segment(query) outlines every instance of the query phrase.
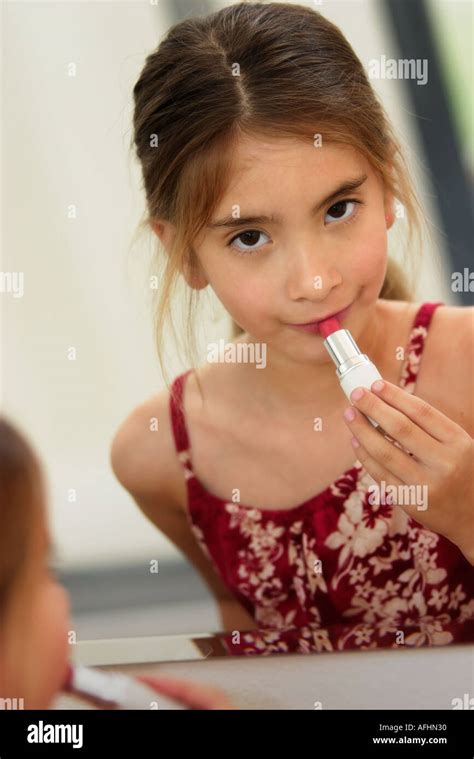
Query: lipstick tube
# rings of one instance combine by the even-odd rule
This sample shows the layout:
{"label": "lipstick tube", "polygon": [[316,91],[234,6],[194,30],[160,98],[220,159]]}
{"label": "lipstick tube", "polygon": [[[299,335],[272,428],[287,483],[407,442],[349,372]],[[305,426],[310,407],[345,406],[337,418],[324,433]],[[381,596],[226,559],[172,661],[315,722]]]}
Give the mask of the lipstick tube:
{"label": "lipstick tube", "polygon": [[97,669],[82,665],[69,665],[66,681],[63,686],[63,691],[76,696],[100,708],[133,710],[153,708],[166,709],[185,709],[184,705],[152,689],[147,685],[132,677],[120,672],[113,672]]}
{"label": "lipstick tube", "polygon": [[[355,388],[362,387],[369,389],[374,381],[382,378],[377,368],[366,355],[362,354],[348,329],[338,329],[327,336],[323,343],[325,347],[336,366],[336,375],[343,391],[351,403],[350,395]],[[365,415],[374,427],[379,427],[378,423],[370,417]]]}

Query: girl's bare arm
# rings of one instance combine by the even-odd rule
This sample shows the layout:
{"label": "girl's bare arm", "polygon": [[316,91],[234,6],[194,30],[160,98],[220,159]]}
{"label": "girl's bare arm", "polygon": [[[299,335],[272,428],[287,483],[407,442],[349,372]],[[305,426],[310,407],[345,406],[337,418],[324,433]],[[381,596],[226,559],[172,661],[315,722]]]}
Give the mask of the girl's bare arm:
{"label": "girl's bare arm", "polygon": [[[116,432],[111,446],[111,465],[116,476],[151,522],[169,538],[199,572],[216,599],[221,615],[223,630],[255,629],[256,625],[253,619],[227,588],[198,544],[190,528],[185,509],[186,489],[182,467],[177,457],[173,441],[169,412],[169,391],[162,391],[133,410]],[[158,419],[158,430],[150,431],[151,419]]]}

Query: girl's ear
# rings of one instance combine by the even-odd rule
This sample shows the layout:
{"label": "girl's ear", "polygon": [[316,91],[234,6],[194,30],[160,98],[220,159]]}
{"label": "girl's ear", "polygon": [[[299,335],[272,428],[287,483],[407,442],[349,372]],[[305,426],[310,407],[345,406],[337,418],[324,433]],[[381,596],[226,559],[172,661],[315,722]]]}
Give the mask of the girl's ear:
{"label": "girl's ear", "polygon": [[[186,260],[181,268],[181,272],[185,280],[190,287],[197,290],[205,288],[209,284],[196,255],[193,249],[188,252]],[[176,233],[176,229],[174,225],[167,221],[159,220],[151,223],[153,230],[159,238],[163,245],[168,255]],[[195,262],[193,266],[192,261]]]}
{"label": "girl's ear", "polygon": [[393,194],[386,194],[384,201],[384,206],[385,218],[387,229],[390,229],[393,224],[395,219],[395,215],[393,207]]}
{"label": "girl's ear", "polygon": [[163,245],[166,251],[168,252],[170,248],[176,233],[176,229],[173,224],[167,221],[158,219],[158,220],[151,222],[151,226],[154,232],[159,238]]}
{"label": "girl's ear", "polygon": [[197,258],[193,251],[192,255],[196,263],[194,266],[190,262],[189,255],[183,266],[182,273],[185,280],[190,287],[197,290],[204,289],[209,283],[201,267]]}
{"label": "girl's ear", "polygon": [[394,216],[393,212],[390,213],[390,212],[385,215],[385,217],[387,228],[388,229],[390,229],[394,222]]}

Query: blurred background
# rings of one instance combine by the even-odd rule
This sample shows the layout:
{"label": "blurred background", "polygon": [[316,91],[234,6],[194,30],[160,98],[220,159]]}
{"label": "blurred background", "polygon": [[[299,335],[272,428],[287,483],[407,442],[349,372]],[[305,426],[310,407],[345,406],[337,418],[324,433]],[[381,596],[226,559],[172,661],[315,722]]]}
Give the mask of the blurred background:
{"label": "blurred background", "polygon": [[[109,460],[110,441],[117,427],[134,406],[165,386],[155,352],[148,272],[156,240],[133,239],[145,206],[139,171],[131,153],[132,89],[147,56],[173,23],[189,15],[209,13],[231,3],[187,0],[144,2],[61,2],[3,2],[2,7],[2,127],[1,272],[24,272],[23,298],[1,291],[0,390],[3,411],[26,432],[41,455],[48,477],[51,521],[60,577],[71,593],[74,623],[79,639],[208,631],[221,627],[206,587],[180,553],[149,523],[113,476]],[[472,2],[451,0],[333,0],[309,3],[340,27],[367,69],[371,58],[428,59],[429,75],[426,85],[407,79],[377,79],[371,80],[402,139],[433,238],[426,240],[416,299],[466,305],[472,294],[452,292],[450,275],[472,265],[472,185],[474,154],[472,135]],[[231,320],[207,291],[202,326],[205,343],[223,336]],[[169,374],[171,378],[186,369],[170,343],[167,347]],[[158,574],[149,573],[152,558],[159,562]],[[75,349],[75,360],[68,360],[69,348]]]}

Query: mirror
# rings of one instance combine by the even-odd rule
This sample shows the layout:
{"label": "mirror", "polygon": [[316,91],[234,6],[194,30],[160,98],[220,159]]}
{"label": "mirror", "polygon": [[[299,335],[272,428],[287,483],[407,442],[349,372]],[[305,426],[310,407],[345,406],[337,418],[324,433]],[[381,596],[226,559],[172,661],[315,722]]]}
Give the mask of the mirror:
{"label": "mirror", "polygon": [[[307,140],[252,136],[236,144],[224,194],[213,207],[209,225],[194,240],[166,307],[160,345],[169,388],[156,352],[157,304],[163,296],[167,262],[187,240],[167,218],[185,157],[212,146],[199,128],[222,138],[235,104],[260,114],[304,116],[303,99],[311,95],[309,77],[298,76],[298,99],[284,85],[284,60],[270,66],[262,43],[246,38],[254,65],[230,47],[229,82],[222,78],[222,55],[206,39],[204,59],[183,49],[188,68],[179,69],[176,51],[151,60],[147,76],[141,77],[147,57],[172,27],[197,9],[193,3],[115,4],[113,26],[106,3],[8,4],[5,8],[5,130],[4,248],[1,277],[3,414],[22,430],[39,456],[47,484],[48,518],[59,578],[71,598],[70,642],[81,662],[116,665],[124,654],[117,640],[136,639],[132,662],[263,655],[444,646],[474,642],[474,580],[468,531],[468,508],[460,495],[463,486],[451,479],[443,492],[420,453],[468,471],[464,453],[471,431],[468,306],[471,302],[472,214],[467,206],[473,169],[465,126],[469,103],[456,102],[450,84],[457,76],[469,93],[473,85],[460,57],[469,44],[464,3],[429,3],[430,24],[417,30],[418,45],[433,41],[434,58],[402,71],[396,62],[412,57],[402,34],[412,12],[408,3],[390,4],[390,15],[382,18],[371,2],[303,3],[315,13],[315,27],[333,50],[337,34],[322,22],[330,19],[354,48],[373,91],[386,106],[394,134],[404,134],[412,182],[424,210],[419,257],[408,233],[414,207],[408,186],[399,183],[399,197],[384,189],[369,159],[388,154],[389,132],[365,84],[361,91],[371,115],[359,131],[364,109],[336,114],[352,124],[351,143],[370,133],[372,156],[336,142],[327,124],[312,121]],[[202,161],[195,169],[176,218],[193,218],[209,202]],[[379,373],[389,384],[380,396],[365,393],[352,428],[342,413],[350,407],[347,390],[375,380]],[[186,352],[189,323],[196,340],[196,374]],[[370,458],[354,431],[405,480]],[[294,65],[315,63],[307,38]],[[200,4],[200,15],[233,5],[210,1]],[[138,224],[160,209],[165,227]],[[356,86],[360,71],[349,53],[346,64]],[[440,515],[444,505],[461,516],[446,523]],[[243,219],[276,213],[280,221]],[[131,149],[134,136],[142,152],[142,164]],[[200,307],[188,317],[189,298],[196,298]],[[343,65],[328,52],[331,71]],[[426,403],[443,416],[425,416]],[[447,15],[456,35],[443,32]],[[272,19],[262,11],[261,33]],[[330,84],[322,76],[318,93]]]}

